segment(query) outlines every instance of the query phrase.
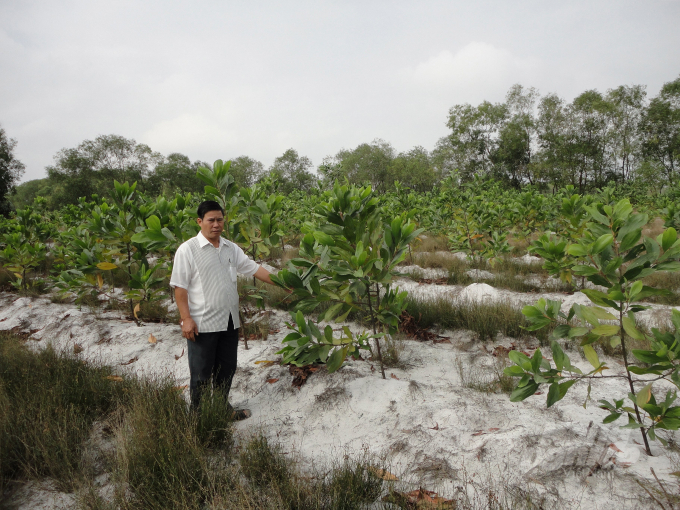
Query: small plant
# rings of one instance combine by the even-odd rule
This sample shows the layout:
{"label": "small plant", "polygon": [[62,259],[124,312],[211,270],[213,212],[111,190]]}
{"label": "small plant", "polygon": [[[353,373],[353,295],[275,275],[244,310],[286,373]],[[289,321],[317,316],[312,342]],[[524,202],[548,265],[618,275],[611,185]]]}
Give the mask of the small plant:
{"label": "small plant", "polygon": [[[535,306],[526,306],[522,311],[530,324],[527,330],[536,331],[548,325],[553,327],[551,347],[554,366],[543,357],[539,348],[531,358],[514,350],[508,354],[515,365],[505,369],[505,374],[521,378],[511,396],[511,401],[522,401],[535,393],[541,384],[550,384],[546,404],[551,406],[564,397],[571,386],[580,380],[588,381],[589,393],[591,381],[598,378],[608,367],[599,358],[593,346],[596,341],[608,341],[612,347],[621,347],[626,373],[619,376],[629,389],[628,401],[600,399],[599,405],[610,413],[603,421],[608,424],[625,415],[628,419],[627,428],[639,429],[647,452],[651,456],[648,438],[661,440],[656,431],[661,429],[676,430],[680,427],[680,406],[676,406],[677,391],[668,390],[663,400],[657,400],[652,391],[654,381],[663,379],[680,388],[680,313],[674,310],[672,316],[674,331],[662,332],[653,327],[651,336],[643,333],[636,324],[635,314],[647,308],[639,303],[647,297],[664,294],[669,291],[645,286],[642,280],[658,271],[680,271],[680,244],[675,229],[668,228],[654,240],[650,238],[641,239],[643,226],[648,222],[647,214],[635,214],[628,200],[622,200],[612,206],[601,204],[585,207],[590,219],[580,241],[567,246],[567,252],[578,260],[572,269],[574,275],[584,276],[592,283],[605,287],[605,291],[583,289],[594,306],[573,305],[567,314],[561,311],[561,302],[541,299]],[[573,365],[557,340],[579,338],[584,355],[594,369],[585,373]],[[629,352],[627,338],[651,341],[651,349],[635,349]]]}

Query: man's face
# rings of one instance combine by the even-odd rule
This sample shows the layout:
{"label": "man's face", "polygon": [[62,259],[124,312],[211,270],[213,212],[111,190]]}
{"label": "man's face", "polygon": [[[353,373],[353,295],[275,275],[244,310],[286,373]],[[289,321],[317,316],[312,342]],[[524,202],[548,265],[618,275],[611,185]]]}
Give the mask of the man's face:
{"label": "man's face", "polygon": [[210,211],[206,213],[202,219],[198,217],[197,221],[201,229],[201,232],[205,238],[213,242],[218,240],[224,228],[224,217],[221,211],[217,210],[218,211]]}

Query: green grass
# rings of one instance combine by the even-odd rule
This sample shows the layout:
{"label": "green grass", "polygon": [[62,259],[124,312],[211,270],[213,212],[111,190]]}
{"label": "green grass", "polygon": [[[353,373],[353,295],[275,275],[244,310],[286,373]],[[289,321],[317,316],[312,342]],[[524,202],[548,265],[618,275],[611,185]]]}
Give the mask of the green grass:
{"label": "green grass", "polygon": [[453,303],[448,298],[443,298],[430,301],[423,301],[408,297],[407,312],[417,320],[420,327],[425,328],[439,327],[445,329],[461,329],[473,331],[478,334],[480,340],[493,340],[499,332],[508,337],[520,338],[527,336],[527,332],[521,328],[527,324],[520,310],[504,303],[483,303],[475,302]]}
{"label": "green grass", "polygon": [[[77,509],[201,509],[205,508],[296,509],[353,509],[372,503],[381,495],[384,481],[376,476],[374,466],[381,467],[366,457],[347,456],[345,461],[326,472],[301,472],[298,465],[261,434],[243,442],[237,451],[227,402],[219,391],[206,393],[198,411],[192,411],[169,378],[143,379],[113,376],[110,368],[95,364],[87,364],[71,354],[60,353],[49,347],[39,352],[30,351],[20,338],[10,333],[0,333],[0,495],[12,485],[33,479],[52,478],[60,490],[75,493]],[[112,498],[103,499],[93,478],[102,471],[110,474],[114,488]],[[101,465],[93,467],[92,450],[98,451]],[[109,442],[114,448],[103,448],[102,442]]]}

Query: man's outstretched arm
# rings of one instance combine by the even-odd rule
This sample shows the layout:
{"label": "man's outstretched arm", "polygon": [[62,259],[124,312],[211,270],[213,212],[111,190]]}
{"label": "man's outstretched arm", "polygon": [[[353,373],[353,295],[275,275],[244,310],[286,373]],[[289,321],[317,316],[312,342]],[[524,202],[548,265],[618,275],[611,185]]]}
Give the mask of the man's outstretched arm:
{"label": "man's outstretched arm", "polygon": [[261,281],[262,281],[271,285],[275,285],[274,284],[270,278],[270,272],[263,267],[261,265],[253,276]]}

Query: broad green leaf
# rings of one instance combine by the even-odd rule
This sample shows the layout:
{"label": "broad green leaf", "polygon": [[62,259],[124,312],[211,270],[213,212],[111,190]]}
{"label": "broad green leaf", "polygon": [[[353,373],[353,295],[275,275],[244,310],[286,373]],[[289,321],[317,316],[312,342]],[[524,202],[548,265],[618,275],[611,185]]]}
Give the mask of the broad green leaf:
{"label": "broad green leaf", "polygon": [[613,243],[614,239],[612,234],[604,234],[597,239],[593,244],[592,249],[592,254],[599,254],[605,249]]}
{"label": "broad green leaf", "polygon": [[608,325],[602,324],[602,325],[595,327],[592,331],[594,334],[602,336],[609,336],[617,334],[619,331],[619,327],[615,325]]}
{"label": "broad green leaf", "polygon": [[670,227],[671,228],[666,229],[664,233],[662,234],[661,245],[664,251],[668,250],[677,240],[677,233],[674,228]]}
{"label": "broad green leaf", "polygon": [[600,367],[600,362],[596,352],[591,345],[584,345],[583,350],[586,357],[590,364],[596,369]]}
{"label": "broad green leaf", "polygon": [[347,347],[335,349],[332,354],[328,357],[327,364],[328,371],[331,373],[339,369],[342,365],[346,357],[348,351]]}
{"label": "broad green leaf", "polygon": [[539,385],[532,380],[522,387],[518,387],[511,393],[510,398],[510,402],[518,402],[524,400],[538,391]]}
{"label": "broad green leaf", "polygon": [[114,269],[118,267],[117,265],[109,262],[102,262],[97,264],[97,268],[101,269],[102,270],[110,270]]}
{"label": "broad green leaf", "polygon": [[585,256],[589,253],[588,252],[585,247],[582,246],[577,244],[572,244],[567,247],[567,253],[570,255],[577,257],[581,257]]}
{"label": "broad green leaf", "polygon": [[616,412],[607,416],[603,421],[604,424],[610,423],[616,420],[621,416],[622,416],[622,413],[616,413]]}
{"label": "broad green leaf", "polygon": [[639,340],[644,340],[645,336],[636,328],[635,321],[628,317],[623,317],[622,321],[625,332],[632,338]]}
{"label": "broad green leaf", "polygon": [[652,383],[649,383],[639,391],[636,397],[636,401],[637,405],[642,407],[649,402],[651,397],[651,393]]}

